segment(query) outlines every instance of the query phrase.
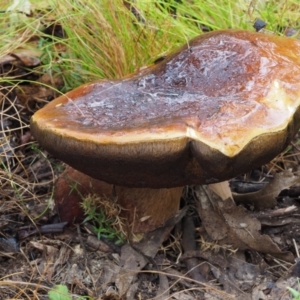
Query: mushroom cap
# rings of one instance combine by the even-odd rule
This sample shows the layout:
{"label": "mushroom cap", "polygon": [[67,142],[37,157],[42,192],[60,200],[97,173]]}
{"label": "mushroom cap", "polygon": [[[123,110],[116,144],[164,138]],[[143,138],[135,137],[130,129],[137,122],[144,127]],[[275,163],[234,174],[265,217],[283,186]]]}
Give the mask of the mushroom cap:
{"label": "mushroom cap", "polygon": [[223,181],[268,162],[284,149],[296,133],[300,126],[300,41],[293,39],[239,30],[224,30],[207,33],[195,38],[159,63],[120,80],[104,80],[84,85],[54,100],[33,115],[31,122],[31,132],[44,148],[57,157],[82,172],[97,179],[118,185],[133,187],[146,187],[157,188],[209,183]]}

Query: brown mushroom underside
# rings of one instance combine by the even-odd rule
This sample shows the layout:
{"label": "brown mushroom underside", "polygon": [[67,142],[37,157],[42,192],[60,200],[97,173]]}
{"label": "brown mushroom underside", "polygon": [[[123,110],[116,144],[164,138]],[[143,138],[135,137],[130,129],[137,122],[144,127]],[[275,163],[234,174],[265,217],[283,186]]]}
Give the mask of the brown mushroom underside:
{"label": "brown mushroom underside", "polygon": [[33,116],[31,122],[31,130],[41,145],[51,153],[75,168],[95,178],[121,186],[160,188],[218,182],[228,179],[269,161],[284,149],[300,127],[300,42],[293,39],[238,30],[225,30],[204,34],[194,39],[161,62],[138,73],[120,80],[111,81],[105,80],[84,85],[51,102]]}

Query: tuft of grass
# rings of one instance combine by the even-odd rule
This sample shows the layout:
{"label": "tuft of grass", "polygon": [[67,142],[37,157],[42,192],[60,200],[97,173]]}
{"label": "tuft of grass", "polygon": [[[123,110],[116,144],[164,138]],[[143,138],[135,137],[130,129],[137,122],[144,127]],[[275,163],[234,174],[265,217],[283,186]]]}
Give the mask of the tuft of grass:
{"label": "tuft of grass", "polygon": [[[9,5],[9,0],[0,4],[0,23],[4,26],[0,26],[0,56],[18,52],[22,48],[40,51],[41,65],[34,70],[42,74],[48,73],[54,76],[61,75],[64,79],[64,91],[70,90],[83,83],[101,78],[120,78],[135,71],[143,66],[151,64],[154,60],[162,55],[171,51],[206,30],[237,28],[253,30],[253,23],[256,18],[260,18],[267,22],[268,28],[276,33],[282,33],[286,27],[297,27],[300,4],[297,0],[266,1],[262,0],[230,0],[226,1],[218,0],[160,0],[154,1],[137,0],[133,1],[111,0],[95,1],[91,0],[75,1],[68,0],[64,1],[54,0],[45,1],[31,0],[32,16],[22,15],[18,22],[11,22],[11,16],[13,12],[4,12]],[[45,28],[51,26],[61,27],[61,36],[55,36],[45,33]]]}
{"label": "tuft of grass", "polygon": [[86,216],[83,223],[88,222],[92,224],[94,232],[97,236],[98,239],[103,238],[114,241],[117,245],[118,244],[124,243],[126,239],[124,231],[125,225],[124,220],[119,216],[121,209],[118,204],[111,199],[104,197],[100,197],[97,195],[88,195],[85,197],[83,197],[83,201],[82,205],[84,212]]}

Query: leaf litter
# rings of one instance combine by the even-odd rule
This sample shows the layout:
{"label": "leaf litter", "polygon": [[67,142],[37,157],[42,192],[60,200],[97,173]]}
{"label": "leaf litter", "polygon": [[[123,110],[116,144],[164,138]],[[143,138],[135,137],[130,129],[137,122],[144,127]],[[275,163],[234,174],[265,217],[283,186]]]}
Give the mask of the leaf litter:
{"label": "leaf litter", "polygon": [[[300,192],[299,175],[299,152],[296,137],[288,152],[276,158],[270,166],[266,166],[239,180],[263,188],[243,194],[231,193],[226,183],[219,189],[202,186],[191,187],[183,196],[184,205],[179,214],[162,227],[150,233],[145,243],[117,245],[102,239],[98,240],[87,224],[81,226],[81,232],[72,227],[65,228],[57,216],[51,197],[54,180],[61,174],[62,165],[35,144],[29,130],[29,120],[32,113],[56,96],[64,84],[61,75],[36,72],[36,68],[42,69],[41,55],[33,41],[27,48],[16,49],[0,58],[1,75],[20,80],[21,84],[3,84],[0,89],[1,119],[0,154],[2,167],[0,171],[1,181],[0,205],[2,213],[0,220],[0,299],[19,298],[44,299],[50,289],[61,284],[66,285],[74,298],[83,295],[106,300],[121,299],[291,299],[287,286],[298,289],[299,267],[296,249],[300,246],[299,201]],[[253,180],[252,176],[257,171],[260,180]],[[235,190],[235,179],[231,183],[231,189]]]}

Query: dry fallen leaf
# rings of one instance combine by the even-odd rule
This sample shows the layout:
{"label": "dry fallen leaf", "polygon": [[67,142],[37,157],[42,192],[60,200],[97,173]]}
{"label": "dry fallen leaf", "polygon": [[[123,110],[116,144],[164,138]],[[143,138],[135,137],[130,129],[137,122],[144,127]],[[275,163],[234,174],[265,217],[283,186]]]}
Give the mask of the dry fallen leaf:
{"label": "dry fallen leaf", "polygon": [[[261,261],[255,265],[255,264],[246,262],[245,254],[241,251],[232,252],[230,253],[223,251],[215,252],[210,249],[206,251],[199,250],[187,252],[182,255],[181,260],[185,260],[191,257],[198,257],[203,259],[209,263],[211,267],[211,271],[214,275],[214,276],[223,287],[223,290],[231,295],[234,295],[234,299],[242,299],[240,300],[252,299],[250,293],[249,293],[252,289],[260,280],[260,274],[265,273],[266,264]],[[266,274],[262,280],[268,279]]]}
{"label": "dry fallen leaf", "polygon": [[49,282],[51,282],[54,272],[55,268],[54,263],[56,260],[59,253],[57,248],[51,245],[49,245],[43,242],[40,242],[30,241],[30,244],[35,248],[39,249],[42,253],[43,254],[41,259],[37,259],[33,261],[32,260],[32,264],[36,264],[38,266],[39,272],[45,276]]}
{"label": "dry fallen leaf", "polygon": [[265,187],[260,190],[256,192],[241,194],[233,193],[233,197],[236,203],[241,204],[241,203],[253,205],[255,209],[260,210],[264,209],[273,208],[276,204],[276,198],[282,190],[286,189],[295,184],[300,182],[299,176],[295,176],[290,170],[286,170],[279,173],[275,173],[273,178]]}
{"label": "dry fallen leaf", "polygon": [[298,299],[293,297],[292,296],[288,290],[287,287],[292,288],[297,291],[299,291],[299,287],[300,267],[300,262],[299,258],[297,258],[297,262],[286,272],[280,277],[272,287],[272,289],[270,293],[271,299],[279,299],[283,300]]}
{"label": "dry fallen leaf", "polygon": [[269,236],[260,234],[261,226],[260,222],[243,207],[242,206],[238,206],[230,199],[223,201],[209,189],[202,186],[197,186],[195,189],[195,195],[198,200],[197,205],[197,209],[202,221],[202,224],[208,234],[213,240],[217,240],[220,245],[224,244],[232,246],[241,250],[255,250],[259,252],[266,253],[290,262],[294,262],[294,256],[289,252],[282,252],[277,245],[273,242]]}
{"label": "dry fallen leaf", "polygon": [[125,294],[129,300],[129,294],[135,293],[134,292],[131,287],[139,271],[144,268],[147,263],[151,263],[155,264],[153,259],[158,251],[161,245],[172,229],[176,223],[180,221],[185,214],[188,208],[184,208],[171,219],[163,226],[153,231],[148,233],[146,237],[144,237],[143,241],[135,244],[134,245],[126,244],[122,247],[121,252],[120,263],[121,269],[118,275],[117,275],[115,283],[119,291],[119,294],[122,298]]}

